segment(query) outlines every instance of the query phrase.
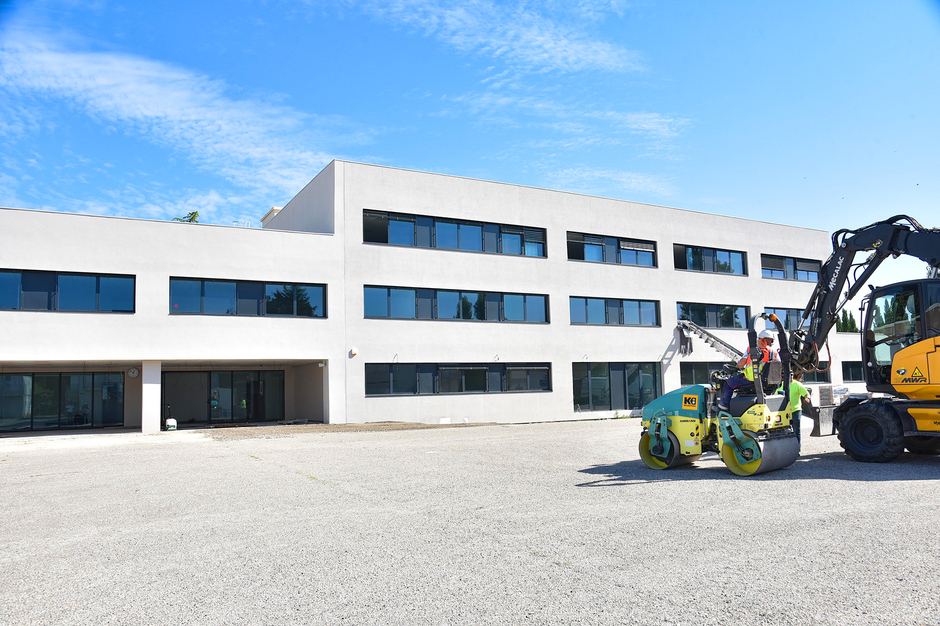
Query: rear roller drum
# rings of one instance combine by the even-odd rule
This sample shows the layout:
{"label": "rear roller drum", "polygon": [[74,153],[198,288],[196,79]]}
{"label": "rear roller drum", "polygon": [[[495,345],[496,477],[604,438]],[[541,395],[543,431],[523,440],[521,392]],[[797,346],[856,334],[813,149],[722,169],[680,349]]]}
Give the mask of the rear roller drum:
{"label": "rear roller drum", "polygon": [[[738,460],[732,447],[728,445],[724,445],[721,450],[721,456],[728,469],[738,476],[750,476],[772,471],[786,467],[794,463],[799,454],[800,445],[795,435],[782,437],[757,442],[761,451],[761,455],[759,459],[742,464]],[[752,440],[756,440],[752,433],[744,431],[744,435]]]}
{"label": "rear roller drum", "polygon": [[681,454],[679,447],[679,442],[673,433],[669,432],[670,449],[667,455],[663,458],[655,456],[651,453],[651,439],[648,433],[644,433],[641,437],[639,445],[639,453],[642,459],[650,468],[658,470],[669,469],[691,463],[699,459],[701,455],[696,455],[686,456]]}

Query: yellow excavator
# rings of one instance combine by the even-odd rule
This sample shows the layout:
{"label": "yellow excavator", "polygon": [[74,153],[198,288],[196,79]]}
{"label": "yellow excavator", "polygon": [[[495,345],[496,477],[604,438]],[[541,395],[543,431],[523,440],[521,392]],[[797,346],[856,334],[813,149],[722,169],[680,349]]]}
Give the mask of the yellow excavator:
{"label": "yellow excavator", "polygon": [[[849,399],[832,411],[831,420],[844,451],[857,461],[886,462],[897,458],[905,449],[916,454],[940,454],[940,278],[921,278],[872,289],[863,299],[862,358],[865,380],[870,397]],[[708,451],[717,451],[730,470],[739,475],[752,475],[785,467],[793,463],[799,454],[789,422],[788,394],[770,395],[765,392],[776,382],[770,367],[750,392],[739,393],[726,413],[710,406],[721,385],[721,375],[713,377],[712,386],[696,385],[669,392],[644,408],[639,451],[645,463],[653,469],[666,469],[689,463]],[[832,235],[833,253],[820,269],[817,285],[803,313],[800,329],[787,333],[773,315],[763,314],[752,318],[748,337],[754,354],[756,321],[765,318],[774,323],[781,339],[781,380],[788,391],[791,370],[819,371],[819,353],[845,304],[855,298],[884,260],[906,254],[924,260],[935,275],[940,267],[940,229],[926,229],[909,216],[899,215],[856,230],[841,229]],[[859,253],[868,253],[865,259],[855,262]]]}

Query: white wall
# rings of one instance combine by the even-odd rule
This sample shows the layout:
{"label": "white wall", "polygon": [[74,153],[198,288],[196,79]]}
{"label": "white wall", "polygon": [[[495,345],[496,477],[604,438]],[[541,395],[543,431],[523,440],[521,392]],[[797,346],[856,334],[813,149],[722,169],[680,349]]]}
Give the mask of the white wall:
{"label": "white wall", "polygon": [[[675,328],[677,301],[746,305],[756,314],[766,307],[804,308],[813,284],[761,278],[760,253],[824,260],[831,251],[827,232],[569,193],[338,161],[333,161],[261,230],[0,209],[0,268],[131,274],[137,277],[137,307],[134,315],[0,311],[0,325],[17,331],[0,335],[0,367],[40,368],[68,362],[93,364],[160,362],[170,367],[211,369],[211,364],[286,369],[287,418],[359,422],[386,420],[435,422],[488,421],[512,422],[604,416],[574,411],[571,369],[574,362],[662,362],[665,391],[681,385]],[[396,362],[552,363],[553,392],[538,393],[365,398],[364,364]],[[546,228],[548,259],[362,243],[363,208]],[[363,284],[549,295],[551,324],[363,319]],[[328,319],[169,315],[169,280],[171,276],[328,284]],[[657,243],[658,268],[567,261],[566,231],[652,240]],[[661,328],[570,325],[569,296],[656,300],[660,302]],[[749,276],[734,276],[679,270],[673,268],[673,243],[746,251]],[[859,360],[857,336],[833,336],[833,384],[841,383],[841,360]],[[140,384],[128,378],[126,425],[140,425]],[[688,361],[720,361],[724,358],[695,338],[695,351]],[[741,350],[747,342],[744,330],[722,330],[715,333]]]}
{"label": "white wall", "polygon": [[[346,390],[350,421],[401,420],[434,422],[441,419],[508,422],[600,416],[573,412],[572,362],[665,362],[663,380],[666,391],[680,385],[675,326],[677,301],[748,305],[754,314],[768,307],[804,308],[813,284],[760,278],[760,252],[824,260],[830,251],[827,232],[574,194],[345,162],[336,162],[337,175],[345,178],[344,226],[347,234],[345,256],[347,284],[347,347],[357,346],[359,355],[349,363]],[[554,392],[548,393],[365,398],[364,393],[364,364],[395,362],[505,362],[551,362]],[[371,320],[363,319],[363,284],[549,294],[551,309],[551,325],[445,321]],[[548,259],[368,244],[362,243],[362,212],[363,208],[546,228]],[[577,296],[659,300],[663,327],[651,328],[570,325],[568,297]],[[658,268],[567,261],[566,231],[657,241]],[[672,243],[747,251],[749,275],[745,277],[674,270]],[[691,361],[725,360],[699,341]],[[715,333],[744,350],[746,331],[726,330]]]}
{"label": "white wall", "polygon": [[[0,208],[0,268],[136,275],[136,313],[130,314],[0,311],[0,354],[0,367],[27,370],[73,368],[76,362],[87,371],[107,371],[117,361],[123,370],[146,361],[170,363],[183,370],[196,361],[205,369],[224,363],[256,368],[289,367],[291,361],[329,360],[342,363],[344,302],[342,245],[338,238],[331,235],[66,214]],[[328,318],[294,318],[182,315],[169,314],[169,280],[171,276],[202,278],[327,284]],[[126,426],[140,426],[140,382],[127,378]],[[338,394],[336,412],[343,415],[343,394]]]}

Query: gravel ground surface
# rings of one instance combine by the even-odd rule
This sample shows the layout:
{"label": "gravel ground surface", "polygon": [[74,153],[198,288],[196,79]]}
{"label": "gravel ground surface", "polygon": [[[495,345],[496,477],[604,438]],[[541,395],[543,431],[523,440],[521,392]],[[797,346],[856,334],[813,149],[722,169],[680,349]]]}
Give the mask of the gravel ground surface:
{"label": "gravel ground surface", "polygon": [[174,432],[148,436],[130,433],[0,438],[0,624],[940,624],[940,458],[908,455],[889,465],[860,464],[843,455],[835,438],[804,439],[803,456],[788,469],[751,478],[735,478],[712,453],[693,466],[659,473],[645,468],[636,451],[640,422],[625,420],[452,428],[383,427],[379,430],[301,426]]}

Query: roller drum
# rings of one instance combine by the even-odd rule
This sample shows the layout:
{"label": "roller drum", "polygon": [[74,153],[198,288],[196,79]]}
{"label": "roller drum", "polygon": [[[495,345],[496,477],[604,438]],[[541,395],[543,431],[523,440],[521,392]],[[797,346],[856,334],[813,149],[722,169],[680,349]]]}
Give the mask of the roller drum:
{"label": "roller drum", "polygon": [[[761,451],[761,458],[744,464],[740,464],[731,446],[727,445],[722,447],[721,456],[727,467],[735,474],[741,476],[750,476],[764,473],[784,468],[794,463],[799,455],[800,445],[796,435],[788,436],[757,441]],[[744,430],[744,435],[756,441],[756,438],[753,433]]]}
{"label": "roller drum", "polygon": [[670,444],[670,453],[664,458],[653,456],[650,450],[650,443],[651,439],[648,433],[642,434],[639,444],[639,453],[642,459],[650,468],[660,470],[665,469],[669,469],[692,463],[700,458],[702,454],[686,456],[681,454],[678,440],[672,432],[668,432]]}

